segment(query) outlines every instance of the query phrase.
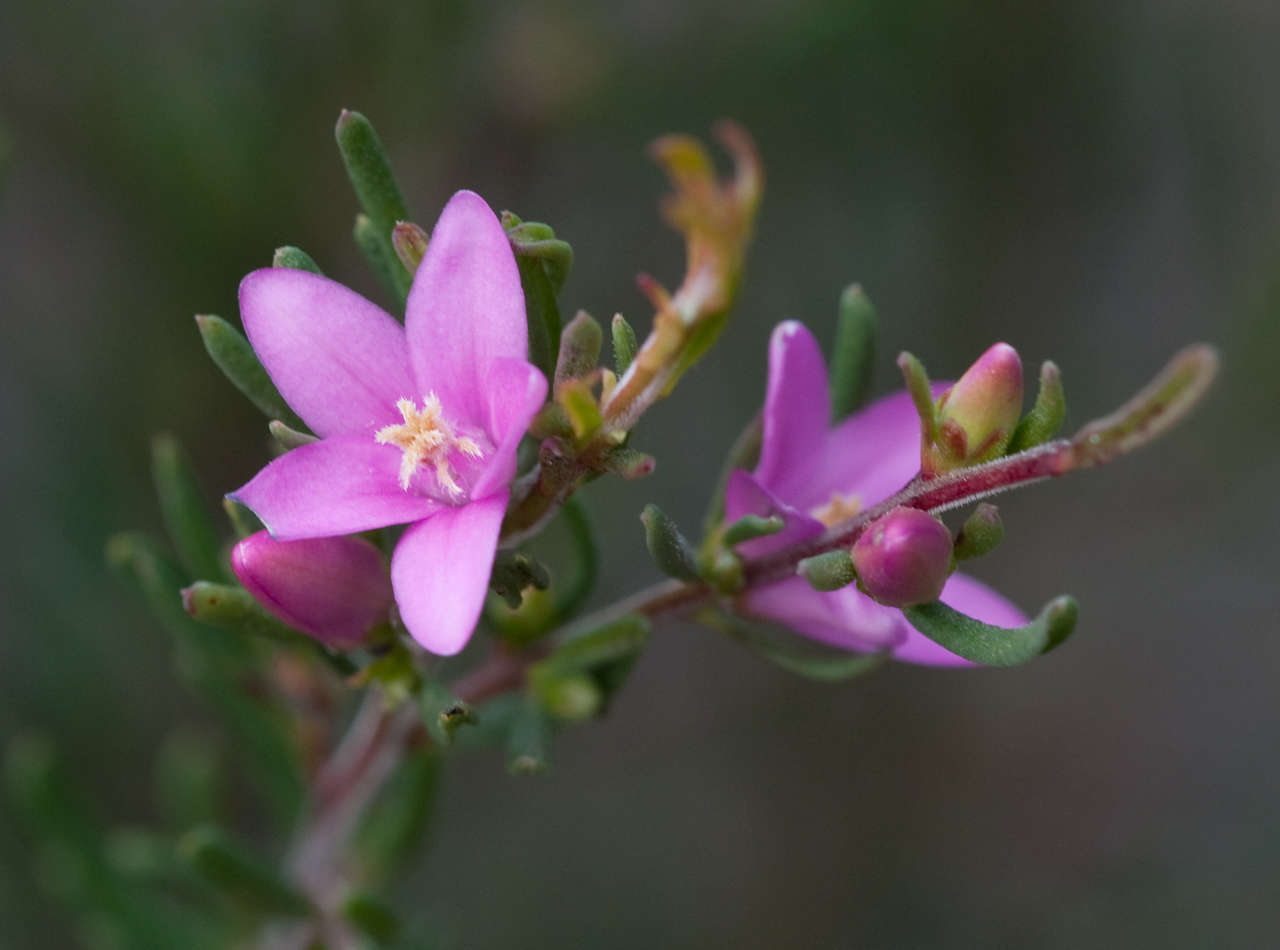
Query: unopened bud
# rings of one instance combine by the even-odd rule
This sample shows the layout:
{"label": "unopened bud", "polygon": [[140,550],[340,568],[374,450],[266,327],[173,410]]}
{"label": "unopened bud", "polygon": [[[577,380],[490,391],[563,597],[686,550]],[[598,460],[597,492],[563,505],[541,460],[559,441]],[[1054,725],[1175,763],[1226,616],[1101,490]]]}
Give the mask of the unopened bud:
{"label": "unopened bud", "polygon": [[1015,349],[1004,343],[997,343],[987,350],[937,402],[937,433],[931,444],[924,445],[921,470],[931,475],[988,461],[1001,456],[1009,445],[1021,413],[1023,390],[1021,361]]}
{"label": "unopened bud", "polygon": [[952,552],[952,543],[949,531],[939,520],[919,509],[898,507],[873,522],[854,543],[851,555],[860,585],[869,596],[887,606],[900,607],[937,601],[949,574]]}
{"label": "unopened bud", "polygon": [[265,609],[294,628],[335,646],[349,646],[360,642],[371,628],[385,620],[393,599],[389,576],[381,554],[372,544],[352,536],[277,542],[263,530],[239,542],[232,551],[232,567],[239,581]]}

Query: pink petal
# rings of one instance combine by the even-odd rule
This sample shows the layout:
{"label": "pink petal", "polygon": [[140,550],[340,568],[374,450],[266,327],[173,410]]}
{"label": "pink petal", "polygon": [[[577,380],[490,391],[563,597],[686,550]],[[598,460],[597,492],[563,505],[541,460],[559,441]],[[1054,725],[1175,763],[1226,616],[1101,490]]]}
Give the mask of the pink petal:
{"label": "pink petal", "polygon": [[397,480],[401,454],[394,446],[376,444],[371,436],[338,436],[299,447],[268,464],[250,482],[229,496],[251,508],[278,541],[349,534],[374,528],[420,520],[443,507],[428,497],[403,491]]}
{"label": "pink petal", "polygon": [[389,577],[381,554],[372,544],[355,537],[332,537],[280,542],[261,531],[239,542],[232,551],[232,566],[240,582],[266,609],[293,627],[332,645],[351,645],[360,642],[373,625],[385,619],[393,600]]}
{"label": "pink petal", "polygon": [[[943,590],[941,600],[961,612],[989,624],[1011,628],[1025,625],[1029,618],[1018,608],[1000,594],[973,578],[958,573],[951,576]],[[953,654],[908,625],[908,635],[906,641],[894,651],[895,659],[916,664],[942,666],[968,666],[975,665]]]}
{"label": "pink petal", "polygon": [[830,413],[826,366],[817,341],[806,327],[796,321],[787,321],[775,328],[770,340],[768,381],[763,414],[763,437],[760,460],[754,474],[762,484],[790,503],[803,490],[826,434]]}
{"label": "pink petal", "polygon": [[[865,507],[870,507],[897,492],[920,471],[920,422],[910,396],[903,390],[875,401],[826,434],[808,469],[809,478],[794,486],[795,496],[787,499],[799,508],[806,509],[829,502],[833,494],[856,495]],[[934,384],[934,395],[939,395],[950,384]]]}
{"label": "pink petal", "polygon": [[391,578],[402,621],[418,643],[431,652],[442,655],[455,655],[466,645],[479,618],[487,590],[495,552],[509,492],[504,491],[460,507],[443,509],[433,516],[410,527],[399,541],[392,559]]}
{"label": "pink petal", "polygon": [[414,388],[403,328],[383,310],[346,287],[318,275],[283,267],[254,271],[241,282],[239,294],[242,320],[253,348],[284,398],[314,432],[323,437],[369,431],[400,419],[394,404],[399,397],[419,399],[425,394]]}
{"label": "pink petal", "polygon": [[406,327],[413,370],[420,392],[435,391],[448,413],[461,423],[483,427],[488,417],[488,373],[495,360],[505,357],[523,359],[527,358],[527,333],[523,293],[513,253],[500,222],[482,198],[469,191],[459,191],[446,205],[431,235],[426,254],[417,271],[407,303]]}
{"label": "pink petal", "polygon": [[725,524],[730,524],[746,515],[752,514],[767,517],[777,515],[784,519],[784,529],[777,534],[749,541],[737,546],[737,550],[747,557],[757,557],[818,535],[824,530],[822,524],[783,502],[761,484],[757,478],[744,470],[738,469],[731,472],[725,494]]}
{"label": "pink petal", "polygon": [[852,587],[830,592],[816,592],[803,578],[793,577],[746,594],[742,603],[750,613],[769,618],[823,643],[858,652],[873,652],[893,647],[902,640],[907,625],[900,611],[879,605]]}
{"label": "pink petal", "polygon": [[516,450],[533,417],[543,405],[547,392],[547,382],[541,371],[522,359],[501,358],[495,361],[488,375],[488,422],[487,429],[496,446],[485,470],[471,489],[471,498],[482,498],[493,491],[509,484],[514,476],[516,467]]}

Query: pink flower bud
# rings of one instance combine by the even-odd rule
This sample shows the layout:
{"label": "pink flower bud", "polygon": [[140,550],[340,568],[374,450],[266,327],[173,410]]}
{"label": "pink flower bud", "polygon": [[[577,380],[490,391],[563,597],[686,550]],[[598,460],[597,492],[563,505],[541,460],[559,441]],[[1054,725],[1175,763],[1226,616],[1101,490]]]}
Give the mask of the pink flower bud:
{"label": "pink flower bud", "polygon": [[951,567],[952,541],[949,531],[939,520],[919,509],[897,507],[869,525],[854,544],[851,555],[860,585],[869,596],[887,606],[902,607],[939,600]]}
{"label": "pink flower bud", "polygon": [[386,619],[393,597],[389,575],[381,553],[371,544],[353,535],[280,542],[263,530],[239,542],[232,551],[232,568],[241,583],[267,610],[291,626],[333,646],[354,646],[374,625]]}
{"label": "pink flower bud", "polygon": [[988,349],[938,401],[938,427],[936,441],[924,447],[922,467],[926,474],[934,474],[991,460],[1002,455],[1008,446],[1021,413],[1023,394],[1022,366],[1018,353],[1006,343],[997,343]]}

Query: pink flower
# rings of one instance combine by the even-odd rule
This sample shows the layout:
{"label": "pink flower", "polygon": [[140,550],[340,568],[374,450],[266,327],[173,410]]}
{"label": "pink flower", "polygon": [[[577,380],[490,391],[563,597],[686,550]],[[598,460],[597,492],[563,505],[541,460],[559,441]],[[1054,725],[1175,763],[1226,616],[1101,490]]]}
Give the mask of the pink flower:
{"label": "pink flower", "polygon": [[328,537],[408,523],[392,557],[391,580],[403,623],[421,645],[438,654],[453,655],[466,644],[480,613],[515,470],[517,444],[546,397],[546,380],[527,360],[527,334],[521,283],[508,239],[493,212],[479,195],[458,192],[443,210],[410,290],[404,327],[377,306],[332,280],[298,270],[266,269],[249,274],[239,287],[242,319],[252,345],[283,397],[321,440],[295,449],[270,464],[231,497],[252,508],[276,540]]}
{"label": "pink flower", "polygon": [[[786,526],[779,534],[751,541],[738,548],[753,557],[820,534],[825,528],[893,495],[918,473],[920,465],[919,419],[905,390],[878,400],[832,429],[826,365],[816,340],[801,323],[785,322],[771,336],[761,455],[755,472],[734,471],[726,493],[726,522],[747,514],[782,515]],[[964,665],[968,663],[917,632],[897,609],[878,604],[852,586],[829,592],[817,592],[798,576],[744,594],[740,605],[745,611],[776,621],[817,640],[857,652],[889,651],[897,660],[930,665]],[[1012,627],[1027,623],[1026,616],[1005,598],[976,581],[958,573],[948,578],[940,599],[962,612],[993,625]]]}
{"label": "pink flower", "polygon": [[293,627],[335,647],[358,645],[370,629],[386,619],[394,596],[383,559],[376,547],[361,538],[346,536],[288,541],[274,541],[265,530],[240,541],[232,551],[231,562],[236,576],[248,592],[270,612]]}

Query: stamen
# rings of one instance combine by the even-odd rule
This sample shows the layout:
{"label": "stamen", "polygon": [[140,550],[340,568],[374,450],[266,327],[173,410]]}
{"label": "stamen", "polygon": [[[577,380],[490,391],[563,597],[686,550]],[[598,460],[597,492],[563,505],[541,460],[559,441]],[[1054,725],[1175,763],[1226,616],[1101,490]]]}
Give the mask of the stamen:
{"label": "stamen", "polygon": [[855,493],[845,495],[838,492],[832,492],[829,500],[825,503],[814,508],[810,514],[826,526],[830,527],[850,519],[858,514],[863,507],[860,496]]}
{"label": "stamen", "polygon": [[396,405],[403,418],[403,423],[388,425],[378,430],[374,436],[376,443],[394,445],[403,451],[399,473],[399,481],[403,490],[408,491],[414,475],[422,465],[431,465],[440,488],[453,495],[461,494],[462,490],[449,460],[450,453],[456,451],[469,458],[480,458],[484,454],[481,446],[472,438],[456,434],[452,425],[445,419],[440,401],[434,392],[429,392],[423,400],[423,407],[420,412],[412,400],[405,398],[398,400]]}

